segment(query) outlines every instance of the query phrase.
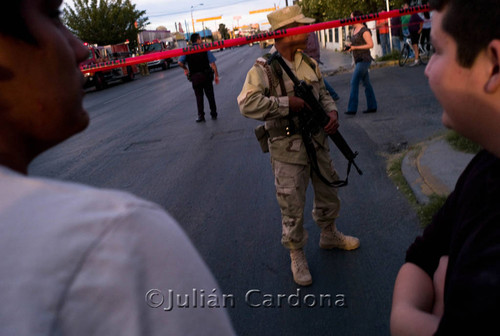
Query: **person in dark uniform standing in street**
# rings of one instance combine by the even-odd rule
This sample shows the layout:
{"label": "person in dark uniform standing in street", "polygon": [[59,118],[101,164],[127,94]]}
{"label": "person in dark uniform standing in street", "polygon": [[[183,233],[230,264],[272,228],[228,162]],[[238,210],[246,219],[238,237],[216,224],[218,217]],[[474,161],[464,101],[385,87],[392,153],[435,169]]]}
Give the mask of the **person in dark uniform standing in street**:
{"label": "person in dark uniform standing in street", "polygon": [[[184,73],[191,81],[196,96],[198,115],[196,122],[205,122],[204,101],[204,94],[206,95],[209,102],[211,118],[213,120],[217,119],[217,110],[212,81],[214,80],[217,85],[219,82],[219,77],[217,68],[215,63],[216,59],[214,55],[209,51],[186,55],[182,55],[179,59],[178,63],[180,67],[184,69]],[[191,35],[190,41],[194,45],[201,44],[201,38],[199,34],[195,33]]]}

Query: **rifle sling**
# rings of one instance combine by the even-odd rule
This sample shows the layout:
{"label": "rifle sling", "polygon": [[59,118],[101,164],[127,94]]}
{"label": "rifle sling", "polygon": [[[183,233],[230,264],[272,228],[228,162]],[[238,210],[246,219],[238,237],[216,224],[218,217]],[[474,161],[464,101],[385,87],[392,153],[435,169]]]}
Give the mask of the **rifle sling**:
{"label": "rifle sling", "polygon": [[351,166],[351,162],[348,163],[346,179],[344,180],[329,181],[321,172],[317,159],[316,151],[310,135],[303,131],[302,134],[303,143],[304,143],[309,160],[311,164],[312,169],[311,174],[314,172],[323,183],[329,186],[337,188],[347,186],[348,184],[348,177],[350,172]]}
{"label": "rifle sling", "polygon": [[[312,169],[311,174],[314,172],[319,178],[322,182],[329,186],[337,188],[347,186],[348,184],[348,177],[350,173],[352,163],[349,161],[347,169],[347,174],[345,180],[330,181],[325,177],[323,175],[320,170],[317,159],[316,150],[314,146],[310,132],[304,128],[305,123],[304,120],[300,120],[300,131]],[[277,51],[271,56],[270,61],[276,59],[288,76],[291,79],[295,86],[300,84],[300,82],[278,52]]]}

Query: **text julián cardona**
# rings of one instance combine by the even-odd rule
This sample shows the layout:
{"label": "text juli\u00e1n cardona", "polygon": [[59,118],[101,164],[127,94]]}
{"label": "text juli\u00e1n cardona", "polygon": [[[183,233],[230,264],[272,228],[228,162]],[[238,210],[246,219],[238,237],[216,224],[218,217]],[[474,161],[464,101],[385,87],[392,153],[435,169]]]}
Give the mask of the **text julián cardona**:
{"label": "text juli\u00e1n cardona", "polygon": [[233,308],[242,303],[252,308],[279,308],[288,306],[294,308],[313,308],[317,307],[324,308],[347,308],[346,298],[344,294],[306,294],[302,293],[301,289],[297,288],[295,293],[285,294],[276,294],[264,293],[258,289],[250,289],[238,300],[234,294],[218,294],[216,289],[209,291],[202,289],[194,289],[189,293],[177,293],[171,289],[164,291],[156,289],[152,289],[147,292],[145,296],[145,300],[147,305],[152,308],[163,308],[164,311],[170,311],[177,308],[181,309],[192,308]]}

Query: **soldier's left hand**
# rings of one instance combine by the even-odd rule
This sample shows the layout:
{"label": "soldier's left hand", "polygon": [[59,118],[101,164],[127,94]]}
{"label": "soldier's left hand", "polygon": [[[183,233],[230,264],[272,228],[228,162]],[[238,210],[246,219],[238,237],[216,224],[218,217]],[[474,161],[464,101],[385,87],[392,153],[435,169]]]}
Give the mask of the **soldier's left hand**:
{"label": "soldier's left hand", "polygon": [[324,128],[325,132],[328,134],[334,134],[337,130],[339,126],[338,117],[338,112],[334,110],[334,111],[329,112],[328,115],[330,117],[330,121],[328,123]]}

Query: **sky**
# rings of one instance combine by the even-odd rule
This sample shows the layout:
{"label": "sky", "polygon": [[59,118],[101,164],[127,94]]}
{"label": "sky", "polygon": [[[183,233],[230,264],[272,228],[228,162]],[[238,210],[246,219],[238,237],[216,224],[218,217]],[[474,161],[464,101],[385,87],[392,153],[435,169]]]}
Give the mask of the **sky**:
{"label": "sky", "polygon": [[[131,0],[138,10],[145,10],[150,23],[145,29],[152,30],[159,26],[165,26],[168,30],[175,31],[175,22],[182,24],[182,27],[186,33],[186,24],[189,25],[188,31],[192,32],[192,25],[191,14],[192,12],[196,31],[201,31],[203,27],[201,22],[196,22],[197,19],[204,19],[222,16],[221,20],[212,20],[204,22],[205,27],[213,30],[217,30],[220,23],[225,24],[227,28],[233,29],[233,27],[257,23],[261,25],[261,30],[265,30],[269,29],[268,21],[266,16],[269,12],[254,14],[248,14],[252,11],[270,8],[275,6],[281,8],[286,6],[286,0]],[[65,3],[72,4],[72,0],[64,0]],[[292,0],[288,0],[290,6],[293,2]]]}

